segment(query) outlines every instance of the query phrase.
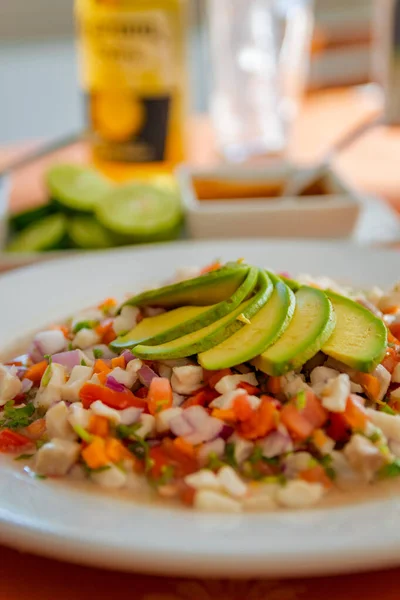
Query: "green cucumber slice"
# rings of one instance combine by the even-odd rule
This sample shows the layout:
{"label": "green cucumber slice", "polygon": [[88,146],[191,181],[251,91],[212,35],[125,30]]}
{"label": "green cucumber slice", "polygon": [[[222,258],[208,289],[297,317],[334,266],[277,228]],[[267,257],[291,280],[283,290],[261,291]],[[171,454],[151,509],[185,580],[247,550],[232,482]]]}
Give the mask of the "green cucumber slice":
{"label": "green cucumber slice", "polygon": [[47,171],[46,177],[46,181],[51,197],[60,205],[65,209],[70,211],[87,212],[92,212],[101,198],[113,188],[113,184],[94,169],[85,166],[73,164],[56,164]]}
{"label": "green cucumber slice", "polygon": [[67,218],[61,214],[55,214],[31,225],[14,237],[5,250],[12,252],[37,252],[64,248],[67,232]]}
{"label": "green cucumber slice", "polygon": [[93,218],[89,216],[76,216],[71,219],[68,228],[68,232],[72,242],[76,246],[83,249],[99,249],[112,247],[116,243],[111,233]]}
{"label": "green cucumber slice", "polygon": [[121,235],[133,242],[156,241],[164,238],[166,234],[170,235],[180,225],[182,218],[181,200],[177,194],[171,193],[156,186],[134,183],[130,183],[116,188],[109,192],[99,203],[96,209],[96,215],[100,223],[113,232]]}

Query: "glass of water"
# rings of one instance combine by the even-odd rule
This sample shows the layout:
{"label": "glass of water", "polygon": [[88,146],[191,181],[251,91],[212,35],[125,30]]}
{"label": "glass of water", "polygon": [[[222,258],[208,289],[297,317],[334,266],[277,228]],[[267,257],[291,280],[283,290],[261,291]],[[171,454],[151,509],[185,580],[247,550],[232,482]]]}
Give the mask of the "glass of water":
{"label": "glass of water", "polygon": [[265,156],[283,153],[286,148],[290,126],[296,114],[299,99],[304,89],[308,70],[313,21],[313,0],[208,0],[207,9],[212,75],[211,113],[220,152],[228,161],[239,162],[257,156]]}

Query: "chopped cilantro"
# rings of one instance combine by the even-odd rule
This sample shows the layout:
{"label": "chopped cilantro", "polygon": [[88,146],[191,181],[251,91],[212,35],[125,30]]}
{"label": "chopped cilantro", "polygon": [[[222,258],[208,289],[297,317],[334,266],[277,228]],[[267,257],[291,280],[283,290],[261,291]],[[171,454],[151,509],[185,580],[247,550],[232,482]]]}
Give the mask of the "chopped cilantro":
{"label": "chopped cilantro", "polygon": [[381,437],[380,433],[376,431],[377,432],[373,432],[368,438],[372,443],[376,443],[380,441]]}
{"label": "chopped cilantro", "polygon": [[116,429],[117,436],[121,439],[131,439],[135,441],[140,438],[139,437],[136,432],[141,426],[140,422],[129,426],[127,425],[118,425]]}
{"label": "chopped cilantro", "polygon": [[262,448],[259,446],[255,446],[252,453],[248,459],[248,461],[252,464],[256,463],[263,459],[263,457]]}
{"label": "chopped cilantro", "polygon": [[99,323],[99,321],[95,320],[85,320],[87,321],[82,321],[76,324],[73,329],[73,333],[76,334],[80,331],[84,329],[92,329],[96,327]]}
{"label": "chopped cilantro", "polygon": [[282,485],[286,484],[287,480],[285,476],[283,474],[279,474],[279,475],[268,476],[262,478],[262,482],[268,484],[277,484]]}
{"label": "chopped cilantro", "polygon": [[298,410],[301,411],[306,407],[306,395],[304,390],[300,390],[297,394],[295,403]]}
{"label": "chopped cilantro", "polygon": [[35,444],[37,449],[40,449],[46,442],[46,441],[39,439],[40,440],[36,440]]}
{"label": "chopped cilantro", "polygon": [[382,478],[392,478],[396,477],[400,475],[400,459],[395,459],[392,463],[388,464],[381,468],[379,472],[379,476]]}
{"label": "chopped cilantro", "polygon": [[[137,435],[132,431],[127,437],[133,442],[128,445],[129,451],[137,458],[144,461],[146,471],[149,471],[153,465],[153,461],[150,457],[150,448],[148,443],[142,438]],[[121,427],[127,427],[125,426],[119,426],[117,429]]]}
{"label": "chopped cilantro", "polygon": [[52,374],[52,366],[50,362],[44,373],[42,377],[41,383],[43,387],[45,387],[49,384]]}
{"label": "chopped cilantro", "polygon": [[394,416],[398,414],[391,408],[391,407],[386,404],[380,408],[380,412],[383,412]]}
{"label": "chopped cilantro", "polygon": [[206,463],[206,468],[213,471],[218,470],[222,467],[223,467],[225,463],[221,460],[215,452],[209,454],[207,465]]}
{"label": "chopped cilantro", "polygon": [[47,476],[45,475],[43,475],[36,473],[34,474],[34,478],[39,479],[47,479]]}
{"label": "chopped cilantro", "polygon": [[175,471],[174,467],[171,465],[164,465],[161,469],[161,477],[155,482],[157,486],[162,486],[166,485],[171,482],[171,481],[174,477]]}
{"label": "chopped cilantro", "polygon": [[69,342],[67,347],[68,351],[72,351],[73,350],[73,346],[72,342]]}
{"label": "chopped cilantro", "polygon": [[20,455],[14,459],[15,461],[26,460],[31,458],[35,455],[33,454],[22,454]]}
{"label": "chopped cilantro", "polygon": [[229,465],[233,467],[237,467],[237,463],[235,455],[235,444],[233,443],[227,443],[225,449],[225,457],[224,455],[225,460]]}
{"label": "chopped cilantro", "polygon": [[35,408],[33,403],[29,403],[19,408],[14,408],[14,401],[12,400],[5,404],[4,408],[0,422],[0,427],[5,427],[11,429],[17,429],[21,428],[26,427],[32,423],[34,419],[33,416],[35,412]]}
{"label": "chopped cilantro", "polygon": [[85,360],[83,359],[81,359],[80,365],[83,366],[87,366],[87,364]]}
{"label": "chopped cilantro", "polygon": [[109,470],[111,467],[107,465],[102,466],[95,469],[90,468],[85,462],[82,462],[81,465],[86,475],[89,476],[93,474],[100,473]]}
{"label": "chopped cilantro", "polygon": [[99,359],[103,357],[104,352],[99,348],[94,348],[93,351],[93,355],[95,359]]}
{"label": "chopped cilantro", "polygon": [[76,434],[84,441],[90,444],[93,440],[93,436],[85,430],[82,426],[78,425],[74,425],[73,428]]}
{"label": "chopped cilantro", "polygon": [[45,354],[43,358],[47,360],[49,365],[53,364],[52,363],[52,355],[48,354]]}

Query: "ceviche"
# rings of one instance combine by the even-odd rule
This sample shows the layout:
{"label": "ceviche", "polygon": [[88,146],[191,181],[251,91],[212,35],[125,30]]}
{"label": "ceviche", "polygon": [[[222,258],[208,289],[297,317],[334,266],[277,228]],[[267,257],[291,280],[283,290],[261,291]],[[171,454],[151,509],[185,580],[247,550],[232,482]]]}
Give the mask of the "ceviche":
{"label": "ceviche", "polygon": [[171,284],[137,294],[121,304],[111,297],[60,324],[54,324],[35,334],[20,356],[8,356],[0,366],[0,450],[23,462],[28,473],[40,478],[65,478],[89,481],[102,488],[144,490],[152,497],[172,498],[200,510],[231,512],[312,507],[333,489],[346,490],[361,484],[370,484],[400,475],[400,285],[387,292],[376,288],[366,291],[344,288],[329,279],[295,278],[254,267],[241,260],[222,265],[218,262],[202,269],[181,270]]}

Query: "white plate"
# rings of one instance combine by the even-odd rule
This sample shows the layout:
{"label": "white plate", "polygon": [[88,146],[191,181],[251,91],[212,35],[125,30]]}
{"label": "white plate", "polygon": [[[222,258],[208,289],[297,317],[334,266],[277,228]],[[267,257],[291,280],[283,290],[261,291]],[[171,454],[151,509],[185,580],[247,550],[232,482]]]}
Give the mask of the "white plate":
{"label": "white plate", "polygon": [[[400,498],[373,500],[345,507],[269,514],[213,515],[141,505],[112,496],[79,490],[63,482],[35,480],[20,472],[19,465],[3,458],[0,471],[0,542],[21,549],[57,558],[109,568],[181,575],[242,577],[311,575],[344,572],[356,569],[368,569],[400,564]],[[238,241],[231,242],[186,243],[117,251],[71,258],[32,267],[0,278],[0,329],[2,346],[9,344],[18,336],[110,295],[118,295],[169,276],[177,266],[207,263],[216,258],[235,259],[242,256],[252,263],[294,273],[307,272],[316,275],[328,275],[359,284],[387,285],[398,278],[399,254],[390,252],[368,250],[343,244],[294,242]]]}

